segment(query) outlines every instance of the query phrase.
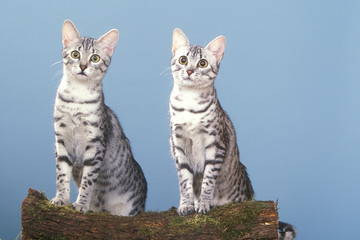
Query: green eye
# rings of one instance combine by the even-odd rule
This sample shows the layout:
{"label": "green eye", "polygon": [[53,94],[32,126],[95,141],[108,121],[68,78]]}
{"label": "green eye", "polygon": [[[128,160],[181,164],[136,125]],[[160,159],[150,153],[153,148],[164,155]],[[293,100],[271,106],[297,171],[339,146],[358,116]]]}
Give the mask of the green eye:
{"label": "green eye", "polygon": [[95,54],[91,56],[90,60],[95,63],[99,62],[100,60],[100,59],[99,55]]}
{"label": "green eye", "polygon": [[80,57],[80,53],[77,51],[75,50],[71,52],[71,57],[74,59],[79,59]]}
{"label": "green eye", "polygon": [[198,66],[201,68],[205,68],[209,65],[208,64],[207,60],[203,59],[202,59],[198,62]]}
{"label": "green eye", "polygon": [[186,65],[188,62],[188,60],[186,56],[181,56],[179,59],[179,63],[183,65]]}

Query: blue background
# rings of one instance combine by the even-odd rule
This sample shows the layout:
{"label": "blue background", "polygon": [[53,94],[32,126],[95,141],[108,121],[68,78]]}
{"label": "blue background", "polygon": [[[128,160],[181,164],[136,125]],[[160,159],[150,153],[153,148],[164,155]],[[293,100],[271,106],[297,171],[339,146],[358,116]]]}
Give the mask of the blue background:
{"label": "blue background", "polygon": [[[144,170],[149,186],[147,210],[165,210],[178,205],[179,197],[176,169],[169,150],[169,128],[168,101],[172,86],[170,67],[172,32],[175,27],[182,28],[192,44],[205,45],[220,34],[227,37],[227,46],[218,77],[215,82],[219,99],[235,125],[242,162],[247,166],[258,200],[279,200],[279,218],[296,225],[299,239],[359,239],[360,230],[359,217],[360,190],[359,158],[360,128],[360,1],[303,0],[171,1],[167,0],[153,1],[89,1],[14,1],[0,1],[0,135],[0,239],[14,239],[21,230],[20,206],[30,187],[44,191],[50,199],[55,195],[54,135],[52,121],[53,106],[57,87],[61,77],[62,23],[67,18],[72,20],[82,35],[97,38],[112,28],[119,29],[120,37],[110,68],[104,80],[105,101],[117,114],[127,136],[130,140],[135,157]],[[72,185],[72,202],[76,199],[77,189]]]}

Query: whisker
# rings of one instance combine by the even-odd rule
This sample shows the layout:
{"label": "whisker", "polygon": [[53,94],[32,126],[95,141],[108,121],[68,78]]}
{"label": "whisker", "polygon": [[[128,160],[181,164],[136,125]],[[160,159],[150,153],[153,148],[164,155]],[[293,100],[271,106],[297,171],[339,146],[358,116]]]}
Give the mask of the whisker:
{"label": "whisker", "polygon": [[50,66],[50,68],[56,65],[57,64],[61,63],[63,60],[59,60],[61,61],[58,61],[54,63]]}
{"label": "whisker", "polygon": [[64,73],[62,71],[58,71],[58,73],[57,71],[53,77],[52,77],[50,81],[54,80],[55,78],[62,75]]}
{"label": "whisker", "polygon": [[162,75],[167,71],[171,69],[171,67],[168,67],[158,75],[162,76],[160,75]]}

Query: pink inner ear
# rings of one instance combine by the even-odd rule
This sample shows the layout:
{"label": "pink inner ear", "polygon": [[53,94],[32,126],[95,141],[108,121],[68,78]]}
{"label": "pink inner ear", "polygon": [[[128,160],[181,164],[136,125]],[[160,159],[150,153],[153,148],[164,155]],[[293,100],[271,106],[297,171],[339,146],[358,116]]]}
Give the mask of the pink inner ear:
{"label": "pink inner ear", "polygon": [[112,56],[112,55],[114,52],[115,48],[104,47],[103,49],[108,56]]}
{"label": "pink inner ear", "polygon": [[68,39],[64,38],[66,39],[63,39],[63,45],[66,47],[70,46],[69,45],[72,41]]}
{"label": "pink inner ear", "polygon": [[107,55],[111,56],[113,53],[115,49],[116,43],[117,45],[118,36],[118,32],[116,29],[112,29],[114,30],[111,30],[107,33],[100,37],[98,41],[99,41],[102,46],[103,50],[105,51]]}
{"label": "pink inner ear", "polygon": [[63,28],[63,43],[64,47],[68,47],[68,45],[72,42],[76,41],[80,36],[79,32],[70,20],[66,20],[64,23]]}
{"label": "pink inner ear", "polygon": [[206,47],[206,49],[212,52],[216,57],[218,63],[222,60],[224,53],[225,49],[226,41],[225,37],[221,36],[219,36],[209,43]]}
{"label": "pink inner ear", "polygon": [[175,53],[175,52],[178,48],[186,46],[189,46],[189,42],[185,34],[178,28],[176,28],[175,30],[174,28],[173,36],[172,51],[174,55]]}

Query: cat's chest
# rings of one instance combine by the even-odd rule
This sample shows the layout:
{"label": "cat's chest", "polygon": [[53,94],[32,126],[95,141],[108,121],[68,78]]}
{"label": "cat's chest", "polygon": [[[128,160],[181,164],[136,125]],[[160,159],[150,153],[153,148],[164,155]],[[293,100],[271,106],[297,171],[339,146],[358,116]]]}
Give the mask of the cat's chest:
{"label": "cat's chest", "polygon": [[99,128],[101,117],[93,114],[86,114],[79,112],[74,113],[68,112],[62,112],[56,110],[54,115],[55,119],[61,119],[55,122],[55,131],[62,133],[62,135],[66,136],[66,139],[73,141],[74,145],[78,145],[79,142],[84,141],[89,138],[93,138],[102,134]]}
{"label": "cat's chest", "polygon": [[81,155],[80,152],[83,152],[87,141],[101,135],[99,127],[101,124],[101,107],[102,101],[98,101],[95,99],[100,99],[101,95],[96,96],[96,95],[82,88],[76,88],[65,85],[60,85],[55,102],[54,115],[55,124],[54,122],[55,131],[59,133],[65,137],[66,146],[72,146],[74,152],[79,152],[75,155]]}
{"label": "cat's chest", "polygon": [[172,93],[170,99],[170,112],[171,122],[174,124],[179,124],[187,126],[188,130],[199,128],[206,124],[207,121],[212,118],[215,113],[215,107],[214,98],[210,97],[206,98],[200,98],[199,94],[191,93]]}
{"label": "cat's chest", "polygon": [[102,133],[99,127],[100,123],[100,118],[95,115],[90,115],[78,112],[74,114],[70,112],[61,112],[56,109],[54,115],[55,119],[60,119],[54,123],[55,132],[63,137],[64,145],[69,153],[76,157],[76,159],[81,159],[86,150],[86,147],[91,139],[95,139],[99,137],[102,137]]}
{"label": "cat's chest", "polygon": [[60,97],[58,96],[55,101],[55,105],[54,112],[55,115],[63,114],[67,116],[75,122],[79,122],[83,119],[91,120],[96,114],[98,112],[100,103],[92,103],[92,104],[72,102],[67,100],[64,100],[64,96]]}
{"label": "cat's chest", "polygon": [[75,81],[68,81],[67,79],[63,79],[61,82],[57,91],[57,96],[55,102],[55,112],[57,111],[69,114],[74,120],[79,119],[90,116],[97,112],[101,103],[102,95],[101,89],[95,90],[86,84]]}

